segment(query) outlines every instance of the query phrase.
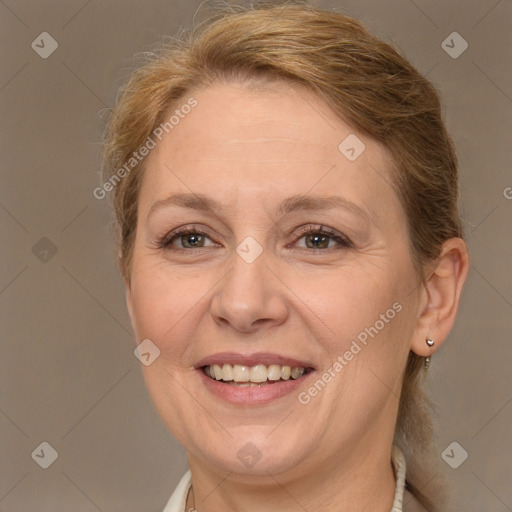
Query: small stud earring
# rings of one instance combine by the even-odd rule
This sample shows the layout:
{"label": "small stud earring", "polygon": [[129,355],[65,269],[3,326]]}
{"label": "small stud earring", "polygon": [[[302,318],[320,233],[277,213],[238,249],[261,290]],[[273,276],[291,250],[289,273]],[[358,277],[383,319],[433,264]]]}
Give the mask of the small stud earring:
{"label": "small stud earring", "polygon": [[[425,369],[428,369],[430,364],[430,356],[426,356],[428,357],[425,357],[424,366]],[[433,347],[435,343],[429,336],[427,339],[426,337],[426,343],[429,347]]]}

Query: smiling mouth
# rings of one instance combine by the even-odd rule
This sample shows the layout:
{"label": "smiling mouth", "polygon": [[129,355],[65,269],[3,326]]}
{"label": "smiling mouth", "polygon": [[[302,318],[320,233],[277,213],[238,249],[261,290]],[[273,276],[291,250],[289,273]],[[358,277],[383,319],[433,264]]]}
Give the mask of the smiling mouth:
{"label": "smiling mouth", "polygon": [[312,368],[286,366],[275,364],[266,365],[262,364],[251,366],[240,364],[221,364],[223,365],[215,364],[201,367],[203,371],[209,378],[231,386],[244,387],[249,387],[269,385],[290,380],[297,380],[313,370]]}

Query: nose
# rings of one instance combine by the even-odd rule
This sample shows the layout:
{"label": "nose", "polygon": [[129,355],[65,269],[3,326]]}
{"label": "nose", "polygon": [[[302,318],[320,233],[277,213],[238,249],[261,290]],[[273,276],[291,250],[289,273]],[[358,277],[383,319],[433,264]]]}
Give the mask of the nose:
{"label": "nose", "polygon": [[211,300],[210,313],[215,323],[224,328],[231,328],[239,332],[250,333],[281,324],[286,320],[288,313],[285,297],[285,291],[283,283],[276,278],[274,274],[267,266],[267,259],[264,251],[253,263],[248,263],[236,253],[234,253],[232,266],[223,279],[219,283]]}

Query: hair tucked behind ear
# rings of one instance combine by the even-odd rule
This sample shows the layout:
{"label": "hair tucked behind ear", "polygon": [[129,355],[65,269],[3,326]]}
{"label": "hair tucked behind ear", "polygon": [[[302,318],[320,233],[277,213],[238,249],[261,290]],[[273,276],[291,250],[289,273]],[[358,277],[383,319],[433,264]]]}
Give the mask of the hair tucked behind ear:
{"label": "hair tucked behind ear", "polygon": [[[275,1],[262,3],[248,8],[227,6],[189,32],[171,40],[160,52],[149,57],[147,64],[134,72],[122,90],[107,129],[104,160],[106,173],[111,177],[122,167],[162,121],[167,112],[194,91],[216,80],[250,83],[279,79],[305,86],[323,98],[331,108],[353,126],[384,144],[392,155],[395,165],[394,179],[399,197],[407,216],[411,252],[421,281],[425,267],[438,256],[443,242],[452,237],[463,237],[458,210],[458,164],[453,145],[444,125],[438,93],[430,82],[391,46],[372,35],[357,21],[340,13],[323,10],[303,2],[286,2],[278,5]],[[423,463],[431,449],[432,431],[430,405],[422,389],[422,359],[411,352],[405,371],[398,416],[395,440],[405,453],[408,465],[407,482],[413,494],[431,511],[437,509],[426,495]],[[120,236],[120,264],[125,279],[129,281],[135,228],[137,223],[137,199],[144,166],[143,160],[115,187],[114,202]]]}

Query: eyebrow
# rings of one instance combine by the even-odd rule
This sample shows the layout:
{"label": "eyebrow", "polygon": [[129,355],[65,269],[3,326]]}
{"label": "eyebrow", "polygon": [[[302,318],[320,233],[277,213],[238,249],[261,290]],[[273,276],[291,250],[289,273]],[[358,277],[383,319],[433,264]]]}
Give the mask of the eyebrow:
{"label": "eyebrow", "polygon": [[[354,203],[340,196],[296,195],[285,199],[280,204],[278,208],[278,213],[283,215],[299,211],[318,211],[334,209],[343,209],[353,213],[361,217],[367,222],[371,224],[376,224],[376,218],[372,211],[361,207]],[[172,195],[164,199],[156,201],[150,208],[147,217],[148,219],[153,212],[162,208],[173,206],[210,213],[222,212],[226,210],[225,206],[214,199],[206,195],[194,193],[182,193]]]}
{"label": "eyebrow", "polygon": [[333,209],[343,209],[351,212],[361,217],[369,223],[375,223],[375,218],[372,212],[340,196],[331,195],[327,196],[301,195],[297,195],[286,199],[279,206],[278,211],[282,214],[287,214],[296,211],[319,211]]}

